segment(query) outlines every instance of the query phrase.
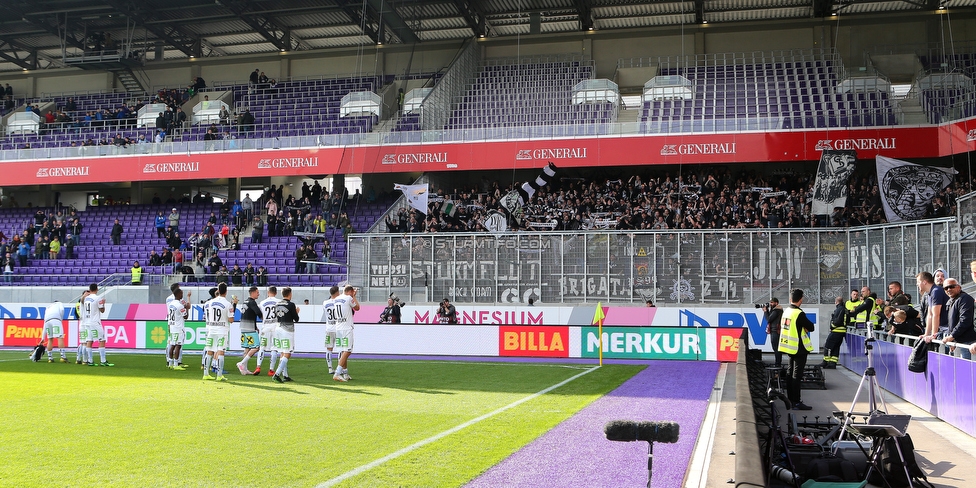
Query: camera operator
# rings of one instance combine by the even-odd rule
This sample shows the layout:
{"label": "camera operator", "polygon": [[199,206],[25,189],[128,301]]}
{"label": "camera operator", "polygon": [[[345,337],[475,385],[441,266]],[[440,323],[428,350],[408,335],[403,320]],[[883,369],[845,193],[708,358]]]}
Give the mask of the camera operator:
{"label": "camera operator", "polygon": [[391,294],[387,302],[387,306],[381,314],[380,319],[380,323],[401,324],[401,302],[397,296]]}
{"label": "camera operator", "polygon": [[783,309],[780,305],[778,298],[772,297],[768,304],[763,304],[762,307],[767,323],[766,332],[769,338],[770,344],[774,352],[775,361],[774,366],[778,368],[783,366],[782,359],[783,353],[779,352],[780,332]]}
{"label": "camera operator", "polygon": [[442,324],[457,324],[457,314],[456,309],[450,302],[448,298],[445,298],[440,304],[440,306],[437,311],[438,321]]}

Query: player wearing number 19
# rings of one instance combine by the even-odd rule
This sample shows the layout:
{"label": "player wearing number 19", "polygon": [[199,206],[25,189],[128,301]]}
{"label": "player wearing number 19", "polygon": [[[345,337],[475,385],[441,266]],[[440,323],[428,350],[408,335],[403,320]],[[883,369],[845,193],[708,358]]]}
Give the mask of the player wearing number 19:
{"label": "player wearing number 19", "polygon": [[[208,350],[204,366],[203,380],[214,379],[218,381],[227,381],[223,374],[224,353],[228,344],[230,326],[233,322],[237,301],[236,296],[231,304],[226,298],[227,288],[226,283],[219,283],[217,291],[217,296],[207,302],[204,306],[204,313],[207,333],[206,346]],[[216,360],[217,378],[209,374],[213,362]]]}
{"label": "player wearing number 19", "polygon": [[277,305],[276,310],[278,321],[278,326],[275,333],[274,340],[274,347],[281,355],[280,361],[273,376],[273,380],[281,383],[292,380],[288,374],[287,366],[292,352],[294,348],[295,323],[299,322],[299,308],[291,301],[292,291],[290,287],[285,287],[282,291],[282,299]]}

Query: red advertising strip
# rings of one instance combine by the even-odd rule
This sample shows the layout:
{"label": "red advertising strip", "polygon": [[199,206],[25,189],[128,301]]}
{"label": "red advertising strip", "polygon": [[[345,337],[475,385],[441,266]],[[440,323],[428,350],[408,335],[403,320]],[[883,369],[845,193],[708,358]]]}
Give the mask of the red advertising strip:
{"label": "red advertising strip", "polygon": [[739,340],[746,329],[717,328],[716,331],[716,346],[717,350],[716,355],[716,359],[721,362],[736,362],[738,357]]}
{"label": "red advertising strip", "polygon": [[817,161],[821,151],[829,149],[856,150],[859,159],[868,160],[880,155],[901,159],[935,158],[976,150],[976,119],[968,119],[941,126],[905,127],[697,134],[666,134],[624,137],[602,137],[516,141],[489,141],[248,151],[39,160],[2,163],[5,186],[106,182],[211,179],[237,177],[456,171],[540,168],[550,161],[561,167],[576,167],[711,163]]}
{"label": "red advertising strip", "polygon": [[19,319],[6,319],[2,321],[3,327],[3,346],[27,346],[32,347],[38,344],[42,335],[43,327],[43,320]]}
{"label": "red advertising strip", "polygon": [[549,327],[499,326],[499,356],[520,357],[555,357],[564,358],[568,357],[569,337],[569,326]]}

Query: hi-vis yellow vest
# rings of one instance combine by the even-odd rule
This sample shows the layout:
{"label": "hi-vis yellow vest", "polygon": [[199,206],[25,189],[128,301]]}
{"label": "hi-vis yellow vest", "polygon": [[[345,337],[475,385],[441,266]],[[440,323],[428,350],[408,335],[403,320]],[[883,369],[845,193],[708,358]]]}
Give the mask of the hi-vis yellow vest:
{"label": "hi-vis yellow vest", "polygon": [[143,271],[142,267],[137,268],[132,266],[131,271],[131,281],[134,283],[141,283],[141,278]]}
{"label": "hi-vis yellow vest", "polygon": [[872,307],[868,310],[860,312],[855,318],[855,323],[864,323],[866,324],[872,322],[871,317],[873,313],[877,306],[877,302],[870,298],[862,299],[862,303],[858,306],[863,305],[863,302],[870,299],[872,303]]}
{"label": "hi-vis yellow vest", "polygon": [[784,312],[781,324],[781,332],[779,348],[779,352],[792,355],[798,352],[799,343],[802,341],[804,347],[808,352],[812,352],[813,348],[809,333],[807,330],[798,330],[796,323],[798,318],[803,311],[799,308],[790,305]]}

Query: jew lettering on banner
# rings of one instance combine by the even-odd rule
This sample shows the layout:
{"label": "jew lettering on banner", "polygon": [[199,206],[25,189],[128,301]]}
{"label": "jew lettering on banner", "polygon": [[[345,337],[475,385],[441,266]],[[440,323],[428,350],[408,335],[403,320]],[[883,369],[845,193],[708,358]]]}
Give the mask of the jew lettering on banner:
{"label": "jew lettering on banner", "polygon": [[876,162],[879,191],[887,220],[893,222],[923,218],[934,197],[951,183],[957,171],[952,168],[945,168],[925,166],[877,155]]}
{"label": "jew lettering on banner", "polygon": [[408,185],[396,184],[395,183],[394,190],[401,190],[411,207],[426,215],[428,211],[429,189],[429,184]]}
{"label": "jew lettering on banner", "polygon": [[848,181],[855,168],[856,158],[856,151],[850,150],[824,150],[821,155],[811,203],[812,213],[816,215],[828,215],[832,213],[835,207],[845,207],[848,194]]}

